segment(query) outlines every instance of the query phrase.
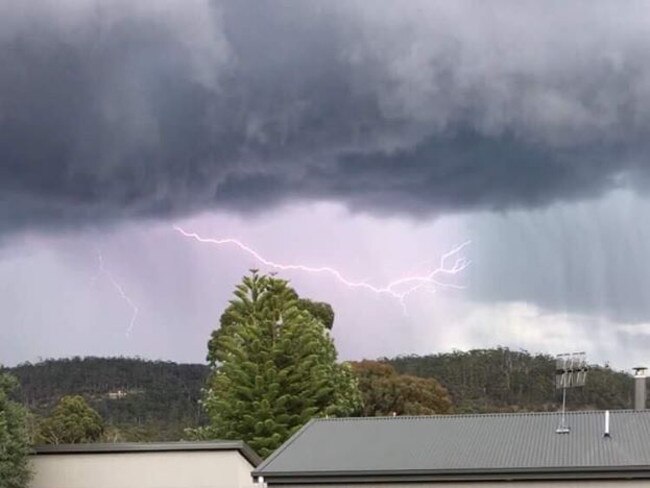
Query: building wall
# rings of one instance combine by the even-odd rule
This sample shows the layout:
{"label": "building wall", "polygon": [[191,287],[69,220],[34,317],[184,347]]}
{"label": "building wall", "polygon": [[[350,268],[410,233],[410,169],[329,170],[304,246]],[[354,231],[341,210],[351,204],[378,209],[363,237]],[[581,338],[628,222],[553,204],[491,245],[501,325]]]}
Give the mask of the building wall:
{"label": "building wall", "polygon": [[650,488],[650,480],[630,480],[600,481],[586,480],[584,481],[523,481],[501,482],[464,482],[424,483],[386,483],[380,484],[376,483],[352,484],[347,483],[337,484],[279,485],[268,483],[268,488],[453,488],[471,488],[475,487],[480,488],[518,488],[522,487],[529,488],[614,488],[618,486],[624,486],[627,488]]}
{"label": "building wall", "polygon": [[236,451],[185,451],[181,452],[152,452],[39,454],[33,455],[31,460],[34,476],[29,488],[250,488],[254,486],[251,476],[252,466]]}

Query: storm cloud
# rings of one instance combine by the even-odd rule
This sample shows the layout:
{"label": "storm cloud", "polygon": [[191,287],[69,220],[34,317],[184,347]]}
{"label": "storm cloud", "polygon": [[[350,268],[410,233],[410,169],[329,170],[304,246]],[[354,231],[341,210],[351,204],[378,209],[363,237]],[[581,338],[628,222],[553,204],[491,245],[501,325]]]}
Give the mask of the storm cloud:
{"label": "storm cloud", "polygon": [[336,201],[360,211],[430,215],[447,212],[538,207],[557,201],[590,198],[624,186],[644,190],[650,177],[647,155],[650,137],[650,5],[644,2],[489,2],[288,2],[179,0],[132,2],[120,1],[36,0],[24,3],[0,3],[0,217],[4,231],[30,226],[80,224],[91,221],[179,215],[211,208],[251,213],[294,200]]}

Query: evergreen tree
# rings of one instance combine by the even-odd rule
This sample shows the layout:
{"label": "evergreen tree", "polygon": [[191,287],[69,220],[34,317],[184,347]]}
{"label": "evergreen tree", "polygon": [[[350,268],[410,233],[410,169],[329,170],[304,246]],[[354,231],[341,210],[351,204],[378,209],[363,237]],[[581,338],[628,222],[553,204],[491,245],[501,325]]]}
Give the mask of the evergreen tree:
{"label": "evergreen tree", "polygon": [[27,427],[27,412],[22,406],[10,399],[10,395],[17,385],[16,379],[6,374],[0,372],[0,488],[22,488],[27,486],[30,476],[28,465],[29,445],[29,437]]}
{"label": "evergreen tree", "polygon": [[329,330],[331,330],[333,326],[335,315],[333,309],[330,304],[323,302],[319,302],[304,298],[298,298],[297,305],[299,308],[308,312],[315,318],[321,322]]}
{"label": "evergreen tree", "polygon": [[104,426],[101,416],[89,406],[83,397],[77,395],[62,397],[51,416],[42,423],[40,435],[43,441],[50,444],[67,444],[97,442],[101,437],[104,431]]}
{"label": "evergreen tree", "polygon": [[[292,288],[287,288],[287,297],[295,299],[295,306],[300,310],[309,314],[315,319],[322,323],[326,329],[331,330],[333,326],[335,315],[333,310],[330,304],[323,302],[314,301],[307,298],[300,297]],[[238,304],[231,302],[222,314],[220,318],[220,327],[212,332],[208,345],[208,352],[207,359],[211,366],[214,366],[216,361],[215,353],[219,347],[217,345],[220,335],[227,334],[230,326],[238,321],[240,316],[237,310]],[[251,270],[255,273],[257,270]]]}
{"label": "evergreen tree", "polygon": [[225,328],[213,336],[209,344],[209,356],[213,361],[214,369],[203,403],[212,425],[199,435],[230,439],[243,439],[263,456],[267,456],[312,417],[330,415],[350,415],[359,410],[361,404],[355,378],[349,366],[337,364],[335,347],[324,324],[303,308],[299,307],[297,294],[285,281],[253,271],[235,290],[235,296],[226,312]]}

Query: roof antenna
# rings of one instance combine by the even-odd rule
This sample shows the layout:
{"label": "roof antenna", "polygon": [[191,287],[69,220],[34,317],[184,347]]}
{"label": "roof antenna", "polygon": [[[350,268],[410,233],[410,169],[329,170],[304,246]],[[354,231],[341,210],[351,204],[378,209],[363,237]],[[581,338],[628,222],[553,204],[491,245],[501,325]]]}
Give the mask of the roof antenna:
{"label": "roof antenna", "polygon": [[561,434],[568,434],[571,428],[567,425],[566,418],[566,393],[568,388],[581,387],[585,385],[587,371],[586,352],[579,352],[577,353],[565,353],[556,355],[556,389],[562,389],[562,407],[560,421],[558,428],[556,429],[556,433]]}
{"label": "roof antenna", "polygon": [[636,411],[642,411],[646,409],[646,372],[645,374],[647,368],[643,367],[634,367],[635,388],[634,409]]}

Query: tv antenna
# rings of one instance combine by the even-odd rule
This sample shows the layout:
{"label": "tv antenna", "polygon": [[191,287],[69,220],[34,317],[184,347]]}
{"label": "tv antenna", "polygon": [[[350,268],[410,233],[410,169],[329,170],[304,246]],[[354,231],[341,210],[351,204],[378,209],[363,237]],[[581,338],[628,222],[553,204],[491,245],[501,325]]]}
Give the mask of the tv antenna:
{"label": "tv antenna", "polygon": [[575,353],[568,353],[558,354],[556,357],[555,385],[556,389],[562,389],[562,407],[560,423],[556,431],[558,434],[565,434],[571,432],[566,422],[566,393],[568,388],[581,387],[585,385],[588,367],[586,361],[586,352],[577,352]]}

